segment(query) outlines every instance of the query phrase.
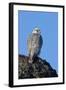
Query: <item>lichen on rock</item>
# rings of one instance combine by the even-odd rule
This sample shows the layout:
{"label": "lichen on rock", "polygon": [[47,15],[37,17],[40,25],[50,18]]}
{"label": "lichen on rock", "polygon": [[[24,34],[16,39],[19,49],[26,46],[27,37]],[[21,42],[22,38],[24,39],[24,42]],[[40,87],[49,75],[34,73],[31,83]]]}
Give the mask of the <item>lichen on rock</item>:
{"label": "lichen on rock", "polygon": [[27,62],[29,61],[29,57],[28,56],[20,55],[19,54],[18,68],[18,77],[19,79],[32,78],[40,78],[53,77],[58,77],[56,70],[55,71],[47,61],[42,59],[39,57],[35,57],[32,63]]}

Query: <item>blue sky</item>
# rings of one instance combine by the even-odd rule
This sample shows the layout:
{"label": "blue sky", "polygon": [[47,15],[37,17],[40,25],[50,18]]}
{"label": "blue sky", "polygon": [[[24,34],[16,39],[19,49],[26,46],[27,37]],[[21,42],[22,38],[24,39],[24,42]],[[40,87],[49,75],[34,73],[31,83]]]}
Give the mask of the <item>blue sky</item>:
{"label": "blue sky", "polygon": [[18,13],[18,53],[22,55],[28,55],[27,46],[27,38],[30,33],[31,35],[32,30],[36,27],[40,28],[42,37],[43,37],[43,44],[40,55],[41,58],[46,59],[46,61],[48,61],[53,68],[57,70],[55,71],[58,71],[58,13],[56,12],[42,12],[36,11],[38,12],[34,11],[25,11],[19,10]]}

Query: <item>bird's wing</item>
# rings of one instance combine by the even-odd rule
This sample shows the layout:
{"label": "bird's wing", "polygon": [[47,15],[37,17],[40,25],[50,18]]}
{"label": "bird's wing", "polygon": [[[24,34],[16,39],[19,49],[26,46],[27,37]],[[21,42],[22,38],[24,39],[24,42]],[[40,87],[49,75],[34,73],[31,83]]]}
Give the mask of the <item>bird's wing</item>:
{"label": "bird's wing", "polygon": [[41,35],[40,37],[40,44],[39,42],[40,46],[39,44],[40,48],[42,48],[43,40]]}

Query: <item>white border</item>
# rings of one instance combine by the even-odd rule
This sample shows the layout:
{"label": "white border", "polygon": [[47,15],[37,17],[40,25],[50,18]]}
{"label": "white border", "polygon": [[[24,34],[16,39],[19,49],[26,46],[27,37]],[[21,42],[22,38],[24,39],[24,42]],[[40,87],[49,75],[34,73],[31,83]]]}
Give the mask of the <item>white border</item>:
{"label": "white border", "polygon": [[[14,85],[22,85],[37,84],[42,84],[46,83],[44,84],[51,83],[59,83],[63,81],[63,76],[62,78],[63,74],[62,71],[63,73],[63,60],[62,62],[63,58],[63,47],[62,49],[63,45],[63,21],[62,23],[63,18],[62,14],[63,12],[62,8],[58,8],[57,6],[57,8],[53,7],[44,7],[34,6],[30,6],[22,5],[24,6],[18,5],[14,5],[14,27],[13,28],[14,32],[13,30],[14,36],[14,43],[13,41],[14,47],[14,56],[13,61],[14,67],[13,65],[14,69],[13,73],[14,81]],[[45,78],[31,79],[18,79],[18,10],[25,10],[29,11],[27,10],[32,11],[39,11],[54,12],[58,12],[58,77],[50,78]]]}

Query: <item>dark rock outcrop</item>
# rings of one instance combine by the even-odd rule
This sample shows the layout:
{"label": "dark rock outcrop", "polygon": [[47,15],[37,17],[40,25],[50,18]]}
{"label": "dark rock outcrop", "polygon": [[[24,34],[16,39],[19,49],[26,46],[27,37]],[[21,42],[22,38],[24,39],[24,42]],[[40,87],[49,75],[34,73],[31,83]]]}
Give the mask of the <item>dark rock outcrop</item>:
{"label": "dark rock outcrop", "polygon": [[18,77],[19,79],[32,78],[42,78],[46,77],[44,78],[49,77],[58,77],[57,72],[56,74],[56,70],[54,70],[46,60],[42,60],[41,58],[37,57],[35,57],[33,63],[29,64],[31,63],[28,63],[29,57],[28,56],[20,55],[19,54],[18,68]]}

